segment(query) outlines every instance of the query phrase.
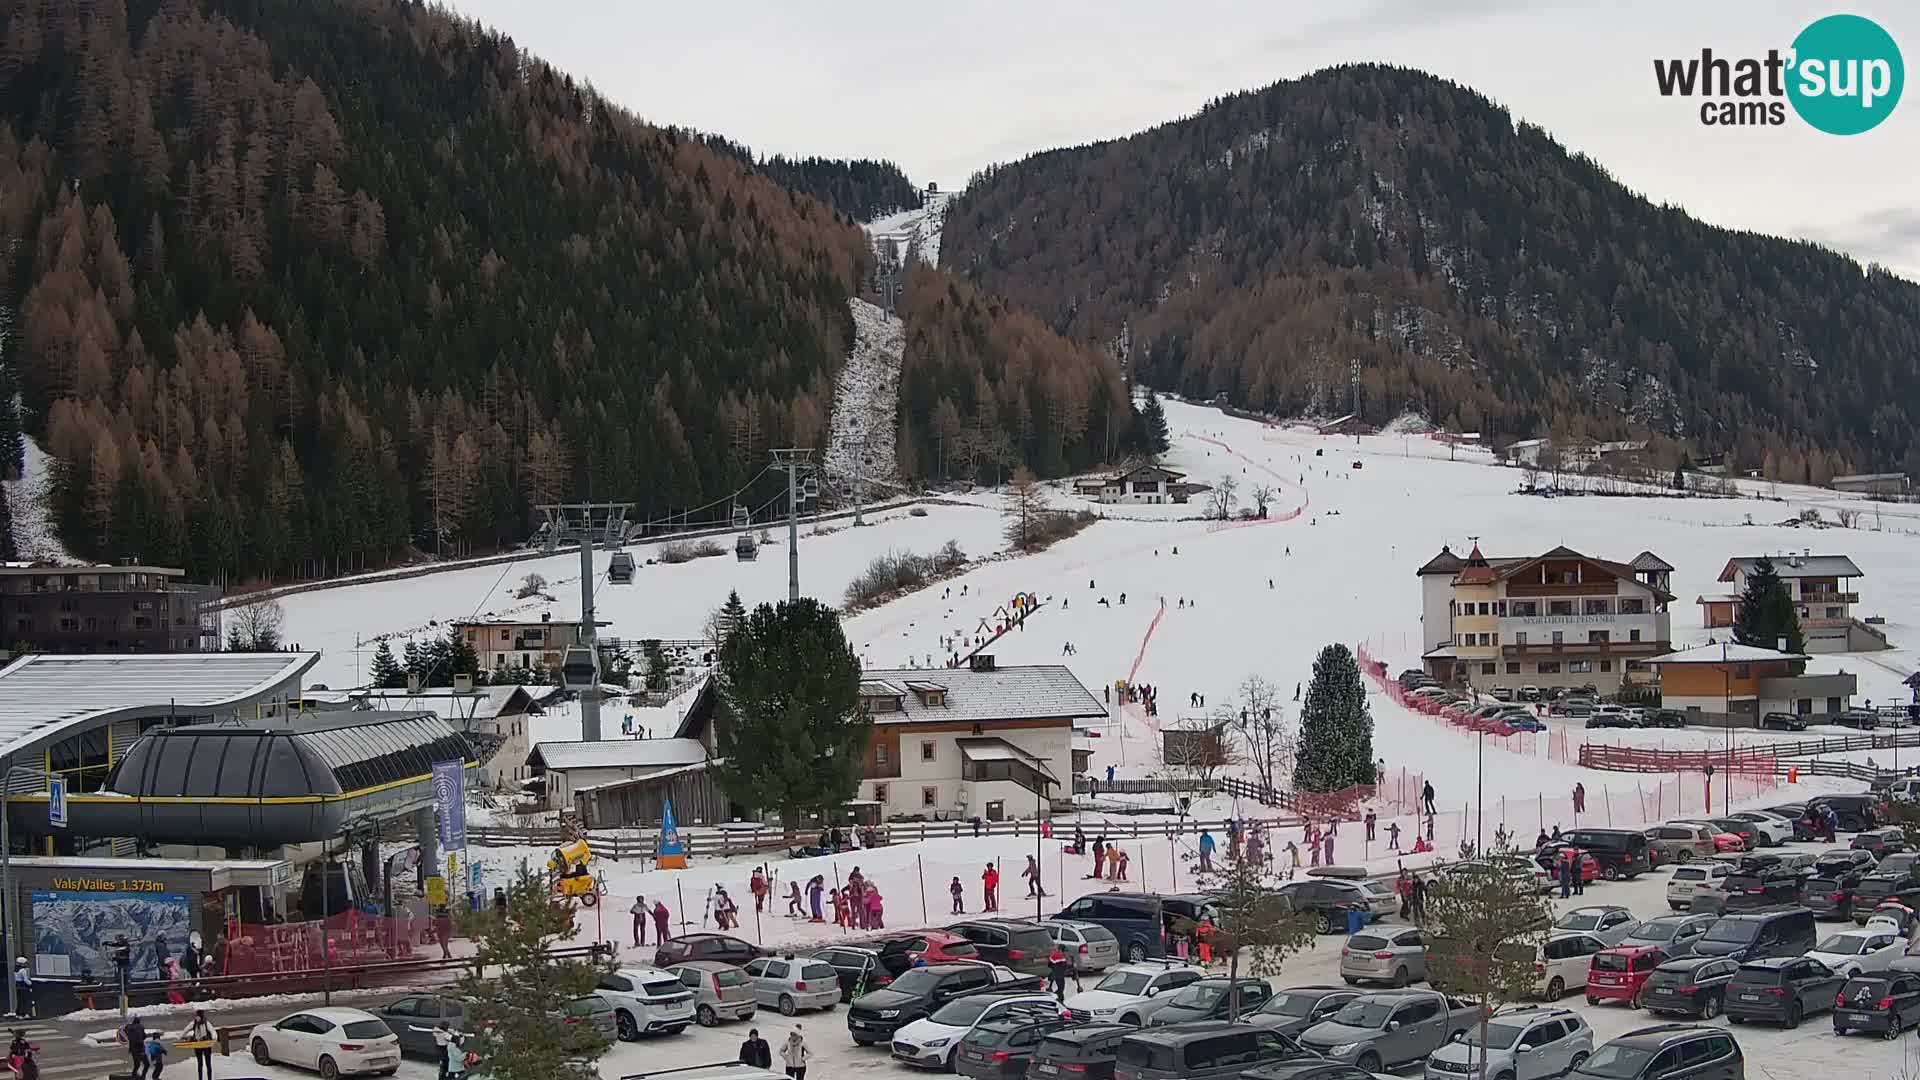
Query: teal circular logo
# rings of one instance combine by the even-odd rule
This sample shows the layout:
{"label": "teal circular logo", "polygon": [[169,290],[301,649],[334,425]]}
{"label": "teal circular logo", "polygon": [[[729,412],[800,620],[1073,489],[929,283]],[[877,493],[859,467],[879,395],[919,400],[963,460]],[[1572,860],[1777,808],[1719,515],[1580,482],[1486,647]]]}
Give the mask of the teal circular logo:
{"label": "teal circular logo", "polygon": [[1793,41],[1793,59],[1787,87],[1789,101],[1803,120],[1818,130],[1837,136],[1864,133],[1884,121],[1898,103],[1904,85],[1904,68],[1899,48],[1891,36],[1873,20],[1850,14],[1836,14],[1819,19],[1805,28]]}

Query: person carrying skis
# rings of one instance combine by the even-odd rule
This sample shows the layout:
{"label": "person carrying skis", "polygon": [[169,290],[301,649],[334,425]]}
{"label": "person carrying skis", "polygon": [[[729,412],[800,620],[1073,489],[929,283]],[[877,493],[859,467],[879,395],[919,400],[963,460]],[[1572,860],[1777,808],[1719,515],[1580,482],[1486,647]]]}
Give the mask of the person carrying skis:
{"label": "person carrying skis", "polygon": [[769,886],[764,866],[754,868],[750,881],[750,892],[754,898],[756,914],[762,913],[769,895]]}

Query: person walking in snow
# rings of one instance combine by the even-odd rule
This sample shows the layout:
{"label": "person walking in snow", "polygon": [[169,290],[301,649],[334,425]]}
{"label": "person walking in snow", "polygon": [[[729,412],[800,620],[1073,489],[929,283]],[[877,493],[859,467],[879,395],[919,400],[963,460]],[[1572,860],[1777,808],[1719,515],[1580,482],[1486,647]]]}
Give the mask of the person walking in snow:
{"label": "person walking in snow", "polygon": [[632,917],[632,943],[635,948],[642,947],[645,943],[645,927],[648,908],[643,896],[637,896],[629,911]]}
{"label": "person walking in snow", "polygon": [[884,929],[884,915],[883,898],[876,884],[870,881],[866,885],[864,898],[866,913],[866,920],[865,924],[867,929]]}
{"label": "person walking in snow", "polygon": [[804,1040],[800,1024],[796,1023],[779,1052],[787,1075],[792,1080],[804,1080],[814,1053]]}
{"label": "person walking in snow", "polygon": [[1330,866],[1334,865],[1335,833],[1331,828],[1324,834],[1323,839],[1325,865]]}
{"label": "person walking in snow", "polygon": [[1028,855],[1026,867],[1021,874],[1028,882],[1028,891],[1026,895],[1028,898],[1043,897],[1047,895],[1041,883],[1041,869],[1034,855]]}
{"label": "person walking in snow", "polygon": [[810,919],[812,923],[820,924],[825,922],[822,901],[822,896],[824,888],[824,879],[822,875],[816,875],[809,881],[808,890],[811,915]]}
{"label": "person walking in snow", "polygon": [[656,932],[656,942],[663,942],[669,937],[669,911],[664,902],[657,900],[653,909],[652,914]]}
{"label": "person walking in snow", "polygon": [[1203,829],[1198,841],[1199,853],[1199,866],[1202,871],[1212,871],[1212,858],[1215,847],[1215,841],[1210,832]]}
{"label": "person walking in snow", "polygon": [[1584,813],[1586,808],[1586,794],[1583,782],[1577,782],[1573,790],[1573,807],[1576,815]]}
{"label": "person walking in snow", "polygon": [[1110,789],[1115,779],[1116,768],[1113,764],[1109,764],[1106,768],[1106,781]]}
{"label": "person walking in snow", "polygon": [[952,906],[952,914],[964,914],[963,895],[964,891],[960,878],[956,875],[951,879],[950,890]]}
{"label": "person walking in snow", "polygon": [[1430,781],[1423,781],[1422,796],[1426,813],[1431,817],[1436,813],[1435,804],[1435,790]]}
{"label": "person walking in snow", "polygon": [[801,887],[797,881],[792,881],[790,885],[790,890],[788,898],[788,908],[786,915],[790,918],[804,918],[806,913],[803,903]]}
{"label": "person walking in snow", "polygon": [[1088,875],[1089,879],[1100,879],[1103,875],[1103,869],[1106,856],[1106,838],[1103,834],[1095,839],[1092,850],[1093,864],[1092,874]]}
{"label": "person walking in snow", "polygon": [[769,898],[770,889],[764,866],[754,868],[750,881],[750,892],[754,898],[756,915],[762,913]]}
{"label": "person walking in snow", "polygon": [[982,876],[984,911],[991,912],[998,911],[997,890],[1000,879],[1000,873],[994,863],[989,862],[985,864]]}
{"label": "person walking in snow", "polygon": [[1389,842],[1389,850],[1397,852],[1400,850],[1400,840],[1401,828],[1397,821],[1390,822],[1388,830]]}
{"label": "person walking in snow", "polygon": [[1376,838],[1376,828],[1377,816],[1375,810],[1369,809],[1364,818],[1365,838],[1369,843]]}

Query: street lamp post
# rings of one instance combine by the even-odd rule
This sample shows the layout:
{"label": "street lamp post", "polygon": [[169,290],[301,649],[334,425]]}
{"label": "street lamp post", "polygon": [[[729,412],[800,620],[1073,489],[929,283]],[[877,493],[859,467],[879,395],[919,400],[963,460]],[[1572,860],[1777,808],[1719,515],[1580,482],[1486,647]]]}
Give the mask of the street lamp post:
{"label": "street lamp post", "polygon": [[1486,732],[1483,728],[1479,735],[1476,775],[1476,857],[1485,857],[1484,842],[1484,753]]}

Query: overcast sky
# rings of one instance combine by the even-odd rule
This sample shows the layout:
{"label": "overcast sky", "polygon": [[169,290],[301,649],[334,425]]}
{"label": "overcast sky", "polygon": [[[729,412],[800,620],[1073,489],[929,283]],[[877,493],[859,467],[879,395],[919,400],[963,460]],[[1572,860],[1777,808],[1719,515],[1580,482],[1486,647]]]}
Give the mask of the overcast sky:
{"label": "overcast sky", "polygon": [[1298,76],[1342,61],[1381,61],[1426,70],[1477,89],[1601,163],[1634,190],[1720,225],[1812,239],[1920,279],[1920,90],[1910,92],[1888,120],[1864,136],[1828,137],[1791,118],[1784,127],[1716,129],[1699,124],[1696,102],[1660,98],[1653,85],[1653,57],[1697,55],[1703,45],[1732,58],[1786,48],[1807,22],[1839,10],[1873,17],[1895,37],[1909,65],[1920,63],[1920,3],[1868,0],[1840,8],[1767,0],[1737,4],[1503,0],[982,0],[942,5],[870,0],[697,0],[450,0],[456,9],[507,32],[524,46],[648,120],[718,132],[765,153],[892,159],[917,182],[956,187],[984,165],[1014,160],[1036,151],[1119,136],[1194,112],[1211,97]]}

